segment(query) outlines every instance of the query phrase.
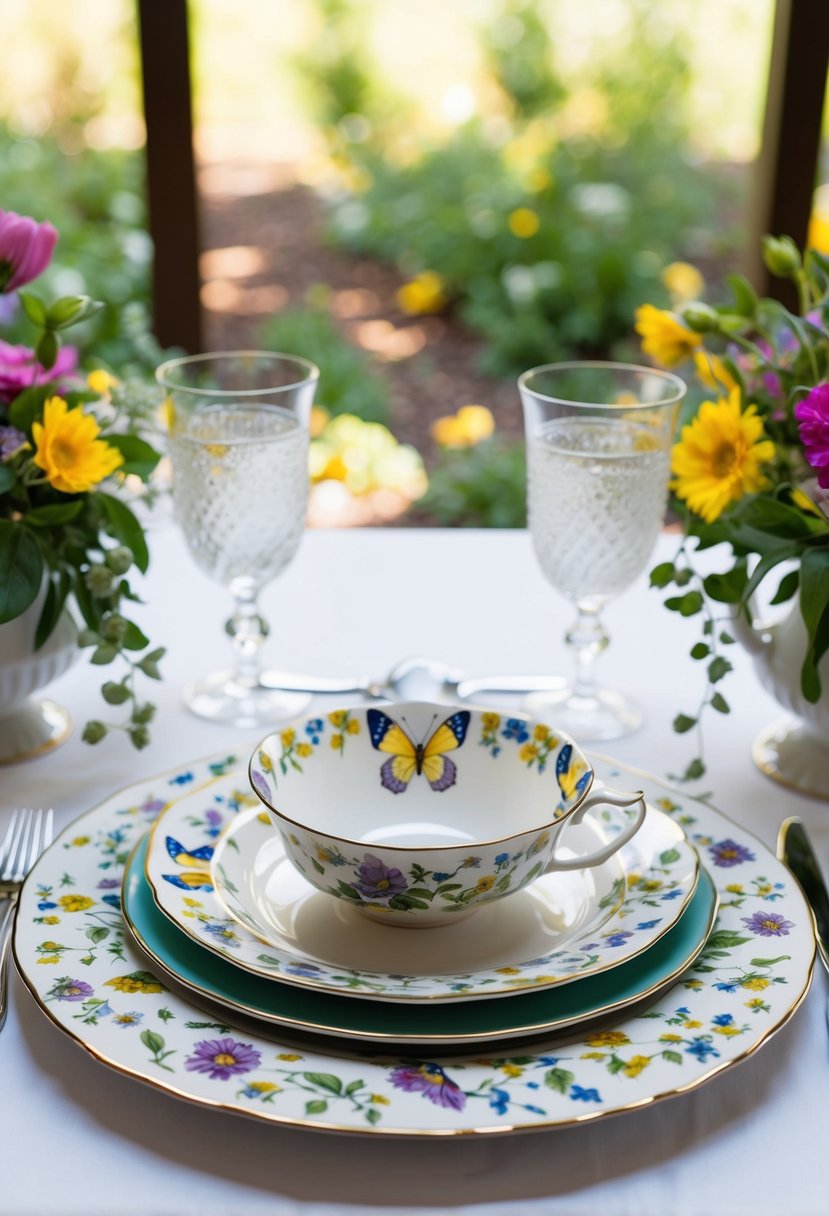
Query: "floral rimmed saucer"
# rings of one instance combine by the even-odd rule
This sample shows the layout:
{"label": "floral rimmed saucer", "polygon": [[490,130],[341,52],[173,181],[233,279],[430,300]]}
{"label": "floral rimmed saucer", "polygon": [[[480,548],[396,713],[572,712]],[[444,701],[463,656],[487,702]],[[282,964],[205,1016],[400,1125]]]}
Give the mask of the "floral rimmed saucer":
{"label": "floral rimmed saucer", "polygon": [[[304,1047],[237,1028],[232,1018],[217,1020],[167,989],[130,942],[118,905],[123,868],[132,849],[160,811],[184,791],[238,767],[236,758],[206,760],[133,785],[77,819],[37,862],[21,894],[14,939],[16,965],[39,1006],[59,1028],[111,1068],[190,1101],[296,1127],[399,1136],[451,1136],[563,1127],[630,1110],[692,1089],[752,1054],[793,1015],[808,990],[816,950],[811,917],[799,888],[787,870],[759,840],[712,807],[647,776],[593,756],[602,779],[636,776],[650,800],[682,825],[700,851],[720,894],[719,918],[700,961],[643,1014],[621,1015],[609,1029],[573,1034],[567,1042],[464,1058],[441,1052],[403,1060],[390,1049],[353,1055],[338,1047]],[[214,825],[208,819],[195,835],[208,842]]]}
{"label": "floral rimmed saucer", "polygon": [[[244,970],[317,991],[392,1001],[422,1002],[467,1000],[515,994],[560,985],[610,969],[646,950],[676,922],[691,898],[698,879],[699,859],[678,825],[652,807],[635,839],[600,867],[545,876],[507,900],[480,909],[471,919],[435,929],[410,930],[370,921],[353,908],[314,889],[289,863],[279,834],[253,810],[243,810],[246,797],[221,782],[173,804],[152,830],[145,870],[158,907],[187,935]],[[570,831],[573,850],[587,852],[601,842],[605,826],[591,816]],[[215,845],[192,844],[194,829],[207,820],[223,830]]]}
{"label": "floral rimmed saucer", "polygon": [[678,923],[646,952],[608,973],[599,973],[574,984],[527,993],[512,1001],[483,1000],[411,1005],[403,1002],[353,1001],[344,996],[302,989],[241,971],[197,945],[158,910],[144,873],[147,839],[141,841],[127,864],[122,889],[123,914],[134,938],[162,975],[181,985],[203,1002],[206,998],[232,1015],[246,1015],[289,1030],[330,1035],[354,1041],[428,1047],[464,1046],[557,1033],[575,1024],[604,1017],[655,996],[687,969],[703,949],[716,915],[717,895],[706,873]]}

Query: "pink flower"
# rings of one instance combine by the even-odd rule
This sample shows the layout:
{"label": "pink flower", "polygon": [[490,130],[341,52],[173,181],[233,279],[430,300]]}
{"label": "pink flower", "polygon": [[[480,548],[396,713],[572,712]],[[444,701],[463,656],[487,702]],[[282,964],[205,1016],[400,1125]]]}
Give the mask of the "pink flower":
{"label": "pink flower", "polygon": [[13,345],[0,340],[0,403],[10,404],[23,389],[52,382],[74,371],[78,361],[77,350],[71,346],[62,347],[58,354],[57,360],[54,366],[48,370],[35,361],[33,349],[20,345]]}
{"label": "pink flower", "polygon": [[829,489],[829,383],[824,383],[814,387],[806,398],[795,406],[794,413],[799,425],[800,438],[803,444],[807,461],[818,472],[818,484],[825,489]]}
{"label": "pink flower", "polygon": [[32,218],[0,210],[0,292],[11,292],[36,278],[49,265],[58,235],[57,230],[49,223],[39,224]]}

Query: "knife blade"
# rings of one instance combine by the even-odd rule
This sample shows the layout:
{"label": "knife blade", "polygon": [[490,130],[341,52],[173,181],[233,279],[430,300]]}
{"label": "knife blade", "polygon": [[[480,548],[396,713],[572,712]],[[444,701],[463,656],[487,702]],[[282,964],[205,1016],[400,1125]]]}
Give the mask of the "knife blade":
{"label": "knife blade", "polygon": [[777,855],[791,871],[801,887],[814,917],[818,950],[824,966],[829,970],[829,893],[814,850],[805,828],[799,817],[790,817],[783,822],[779,830],[777,844]]}

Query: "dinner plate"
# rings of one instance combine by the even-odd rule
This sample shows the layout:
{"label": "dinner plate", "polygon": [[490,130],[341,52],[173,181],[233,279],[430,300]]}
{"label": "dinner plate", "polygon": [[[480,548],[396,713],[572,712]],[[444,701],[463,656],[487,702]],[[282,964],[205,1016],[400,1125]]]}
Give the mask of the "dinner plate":
{"label": "dinner plate", "polygon": [[[279,835],[260,815],[261,808],[245,811],[250,800],[230,777],[171,805],[152,830],[145,869],[158,906],[184,933],[242,969],[318,991],[390,1001],[425,1002],[479,999],[535,991],[604,972],[648,949],[678,920],[693,894],[698,878],[699,860],[679,825],[655,808],[649,808],[643,826],[631,842],[600,867],[545,875],[520,892],[481,909],[456,924],[421,930],[402,928],[369,920],[356,909],[313,888],[289,862]],[[608,828],[597,813],[571,829],[570,850],[585,853],[603,842]],[[224,829],[215,841],[211,833]]]}
{"label": "dinner plate", "polygon": [[478,1057],[432,1049],[415,1057],[387,1048],[354,1052],[333,1038],[324,1046],[301,1044],[269,1027],[267,1036],[210,1015],[169,988],[131,941],[118,905],[125,859],[159,812],[184,792],[239,767],[236,757],[211,758],[132,785],[76,819],[35,864],[20,896],[14,939],[16,965],[38,1005],[62,1031],[111,1068],[204,1107],[219,1107],[276,1124],[375,1135],[441,1137],[558,1128],[640,1108],[662,1098],[687,1092],[753,1054],[792,1016],[808,990],[816,951],[811,915],[796,881],[760,840],[713,807],[648,776],[592,754],[599,776],[610,783],[634,778],[652,802],[682,825],[699,851],[721,897],[717,922],[700,960],[643,1013],[621,1014],[602,1030],[574,1031],[563,1042],[522,1044],[520,1050],[484,1051]]}
{"label": "dinner plate", "polygon": [[123,915],[133,935],[152,963],[199,998],[206,998],[238,1014],[255,1017],[289,1030],[319,1033],[360,1041],[432,1047],[481,1044],[558,1032],[577,1023],[609,1015],[659,993],[697,959],[712,928],[718,900],[712,882],[705,874],[680,920],[647,951],[609,973],[599,973],[574,984],[527,993],[511,1001],[484,1000],[412,1006],[402,1002],[353,1001],[344,996],[298,988],[240,970],[192,941],[158,910],[144,872],[147,838],[138,844],[128,864],[122,887]]}

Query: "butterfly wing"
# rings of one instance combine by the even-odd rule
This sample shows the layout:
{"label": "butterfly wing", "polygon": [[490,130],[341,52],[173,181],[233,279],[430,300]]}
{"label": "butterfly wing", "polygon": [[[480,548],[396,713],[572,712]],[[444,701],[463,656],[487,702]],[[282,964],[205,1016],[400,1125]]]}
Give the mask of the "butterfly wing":
{"label": "butterfly wing", "polygon": [[213,887],[209,871],[205,864],[213,857],[214,848],[210,845],[201,846],[191,851],[186,850],[182,844],[171,836],[166,836],[165,843],[168,854],[177,865],[184,867],[181,873],[173,875],[163,875],[164,879],[179,888],[190,891],[195,890],[211,891]]}
{"label": "butterfly wing", "polygon": [[455,784],[457,773],[457,766],[445,753],[456,749],[462,745],[465,739],[470,719],[470,711],[459,711],[448,718],[437,728],[425,745],[423,751],[422,770],[433,789],[440,792]]}
{"label": "butterfly wing", "polygon": [[590,771],[582,760],[573,762],[572,755],[573,749],[571,744],[566,744],[561,750],[556,761],[556,775],[562,795],[567,802],[571,801],[583,792],[590,780]]}
{"label": "butterfly wing", "polygon": [[390,754],[391,758],[382,765],[380,771],[382,786],[394,793],[404,792],[416,770],[416,748],[402,728],[386,714],[376,709],[368,709],[367,720],[371,742],[375,749]]}

